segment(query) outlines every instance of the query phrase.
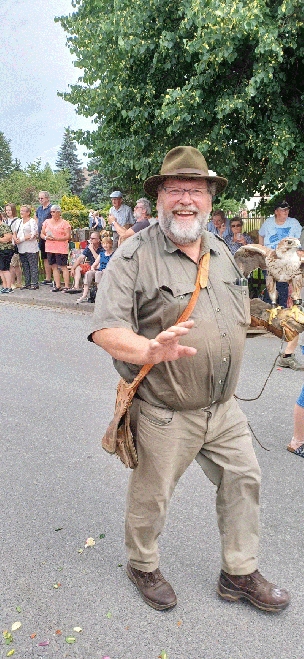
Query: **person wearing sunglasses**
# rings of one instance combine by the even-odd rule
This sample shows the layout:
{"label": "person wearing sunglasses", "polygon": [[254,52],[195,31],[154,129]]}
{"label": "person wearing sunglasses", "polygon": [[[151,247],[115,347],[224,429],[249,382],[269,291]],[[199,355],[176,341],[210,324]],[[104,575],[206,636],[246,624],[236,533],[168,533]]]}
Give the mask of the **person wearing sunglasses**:
{"label": "person wearing sunglasses", "polygon": [[230,224],[231,234],[227,235],[224,239],[232,254],[235,254],[240,247],[254,242],[250,235],[242,231],[243,222],[241,218],[236,216],[231,219]]}

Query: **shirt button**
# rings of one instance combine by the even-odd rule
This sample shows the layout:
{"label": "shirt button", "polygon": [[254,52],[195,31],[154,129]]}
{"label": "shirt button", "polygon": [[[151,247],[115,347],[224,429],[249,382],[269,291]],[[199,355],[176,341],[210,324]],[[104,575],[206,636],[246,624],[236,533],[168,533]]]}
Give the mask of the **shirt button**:
{"label": "shirt button", "polygon": [[222,337],[226,337],[226,333],[224,333],[223,332]]}
{"label": "shirt button", "polygon": [[211,288],[211,286],[209,283],[207,287],[210,291]]}
{"label": "shirt button", "polygon": [[220,312],[220,308],[217,308],[216,311],[219,312]]}
{"label": "shirt button", "polygon": [[221,378],[218,382],[220,385],[222,383],[222,379]]}
{"label": "shirt button", "polygon": [[180,295],[180,299],[184,299],[184,295]]}
{"label": "shirt button", "polygon": [[227,358],[225,356],[223,359],[223,362],[227,362]]}

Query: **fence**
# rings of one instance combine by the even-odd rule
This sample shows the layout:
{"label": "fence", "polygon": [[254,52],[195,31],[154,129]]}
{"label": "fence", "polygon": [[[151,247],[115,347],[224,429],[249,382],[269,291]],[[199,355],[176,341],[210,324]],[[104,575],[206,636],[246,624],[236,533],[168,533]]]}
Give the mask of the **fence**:
{"label": "fence", "polygon": [[255,212],[251,213],[247,211],[245,218],[243,213],[241,213],[241,216],[243,220],[243,230],[248,233],[249,233],[260,228],[265,219],[264,217],[256,215]]}

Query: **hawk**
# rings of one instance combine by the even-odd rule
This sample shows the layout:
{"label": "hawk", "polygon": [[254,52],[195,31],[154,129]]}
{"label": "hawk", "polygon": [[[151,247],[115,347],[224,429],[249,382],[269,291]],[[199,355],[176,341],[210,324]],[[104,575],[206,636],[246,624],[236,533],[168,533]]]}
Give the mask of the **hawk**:
{"label": "hawk", "polygon": [[236,262],[239,268],[246,277],[256,268],[260,268],[267,271],[266,282],[266,286],[273,308],[275,308],[277,298],[276,281],[288,282],[291,286],[292,290],[291,295],[294,305],[300,306],[302,302],[301,295],[301,289],[304,284],[304,256],[300,256],[299,250],[302,250],[300,241],[293,237],[286,237],[280,241],[276,249],[271,249],[261,245],[246,245],[238,249],[234,256]]}

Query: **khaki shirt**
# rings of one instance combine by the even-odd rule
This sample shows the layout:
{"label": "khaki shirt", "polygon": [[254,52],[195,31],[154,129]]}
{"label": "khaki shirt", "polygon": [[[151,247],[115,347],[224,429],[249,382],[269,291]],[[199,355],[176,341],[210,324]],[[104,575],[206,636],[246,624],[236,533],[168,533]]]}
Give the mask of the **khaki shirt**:
{"label": "khaki shirt", "polygon": [[[209,406],[214,402],[226,402],[233,394],[237,385],[247,328],[250,323],[248,287],[237,285],[236,280],[242,276],[224,242],[219,238],[205,231],[202,238],[201,254],[210,251],[209,278],[207,288],[201,290],[191,318],[195,323],[186,336],[180,339],[181,344],[192,346],[197,349],[197,355],[154,365],[139,387],[138,394],[142,399],[154,405],[179,410],[195,409]],[[128,239],[116,252],[106,269],[97,293],[92,332],[105,328],[128,328],[150,339],[155,338],[158,333],[176,323],[188,303],[194,289],[198,266],[162,233],[157,223]],[[140,366],[114,360],[114,365],[121,376],[130,382],[140,370]]]}

